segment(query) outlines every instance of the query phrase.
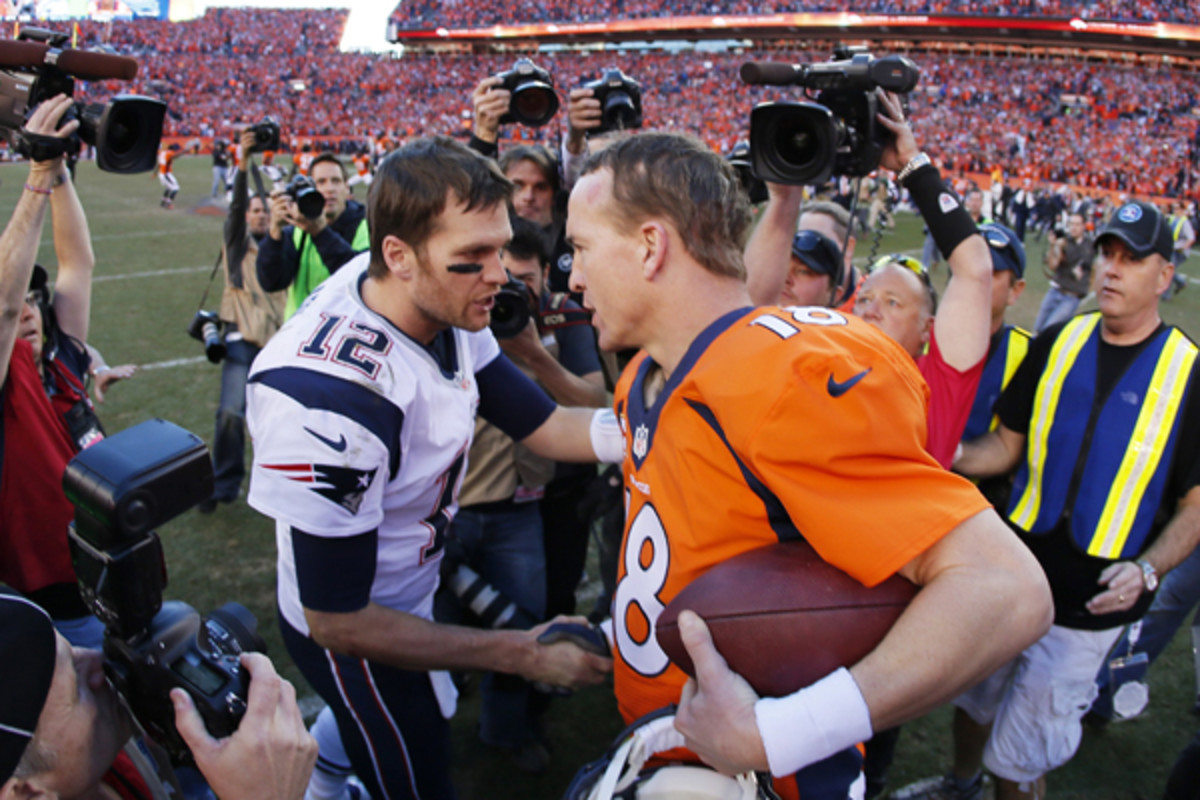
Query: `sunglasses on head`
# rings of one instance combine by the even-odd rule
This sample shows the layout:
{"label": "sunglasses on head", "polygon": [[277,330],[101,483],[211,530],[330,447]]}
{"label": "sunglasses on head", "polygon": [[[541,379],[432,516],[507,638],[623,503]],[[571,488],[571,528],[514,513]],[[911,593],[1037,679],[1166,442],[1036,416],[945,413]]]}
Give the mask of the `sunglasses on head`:
{"label": "sunglasses on head", "polygon": [[868,272],[873,272],[889,264],[895,263],[910,270],[925,282],[929,283],[929,276],[925,267],[919,260],[901,253],[892,253],[879,258],[869,266]]}
{"label": "sunglasses on head", "polygon": [[792,250],[807,253],[823,253],[831,264],[836,264],[840,259],[840,255],[828,239],[815,231],[805,230],[799,232],[794,236]]}

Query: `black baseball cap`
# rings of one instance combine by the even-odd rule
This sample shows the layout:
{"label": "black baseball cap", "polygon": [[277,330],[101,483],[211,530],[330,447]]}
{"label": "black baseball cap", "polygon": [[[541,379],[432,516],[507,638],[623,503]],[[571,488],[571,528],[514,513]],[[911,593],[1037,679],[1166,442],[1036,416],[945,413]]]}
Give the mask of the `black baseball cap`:
{"label": "black baseball cap", "polygon": [[55,630],[49,616],[37,605],[18,595],[0,589],[0,784],[11,778],[33,736],[49,692],[56,665],[57,645]]}
{"label": "black baseball cap", "polygon": [[800,230],[794,235],[791,251],[792,255],[804,262],[810,269],[819,274],[830,276],[835,284],[839,283],[844,264],[841,249],[833,240],[815,230]]}
{"label": "black baseball cap", "polygon": [[1157,207],[1150,203],[1142,201],[1130,201],[1118,208],[1096,239],[1098,245],[1107,237],[1112,236],[1121,240],[1138,260],[1142,259],[1155,252],[1169,260],[1174,251],[1174,239],[1167,221]]}
{"label": "black baseball cap", "polygon": [[992,260],[993,272],[1011,271],[1018,280],[1023,278],[1026,265],[1026,257],[1023,245],[1016,233],[1006,226],[994,222],[979,225],[979,230],[988,244]]}

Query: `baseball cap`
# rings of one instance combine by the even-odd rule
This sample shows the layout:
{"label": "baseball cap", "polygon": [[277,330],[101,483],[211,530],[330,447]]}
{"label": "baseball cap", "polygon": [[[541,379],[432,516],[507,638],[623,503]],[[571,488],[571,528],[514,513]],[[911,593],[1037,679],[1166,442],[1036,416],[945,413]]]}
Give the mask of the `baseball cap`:
{"label": "baseball cap", "polygon": [[795,234],[791,249],[792,255],[804,262],[814,272],[832,277],[834,284],[839,283],[844,264],[840,247],[833,240],[815,230],[801,230]]}
{"label": "baseball cap", "polygon": [[1112,236],[1118,238],[1129,247],[1135,258],[1142,259],[1155,252],[1167,259],[1171,258],[1174,248],[1174,239],[1166,220],[1155,205],[1142,201],[1130,201],[1118,208],[1096,239],[1098,245],[1105,237]]}
{"label": "baseball cap", "polygon": [[0,590],[0,784],[11,778],[34,733],[47,698],[55,670],[57,650],[56,636],[51,620],[41,608],[23,597]]}
{"label": "baseball cap", "polygon": [[979,230],[988,244],[992,260],[993,272],[1006,271],[1011,271],[1018,280],[1023,278],[1026,265],[1026,257],[1024,249],[1019,237],[1009,227],[993,222],[980,225]]}

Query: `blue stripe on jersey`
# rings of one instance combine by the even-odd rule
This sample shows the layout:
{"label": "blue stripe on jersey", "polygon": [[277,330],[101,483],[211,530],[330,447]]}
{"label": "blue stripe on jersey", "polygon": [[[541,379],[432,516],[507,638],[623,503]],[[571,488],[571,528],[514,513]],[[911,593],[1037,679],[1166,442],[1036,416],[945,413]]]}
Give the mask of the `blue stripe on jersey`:
{"label": "blue stripe on jersey", "polygon": [[334,412],[352,420],[373,433],[389,450],[389,480],[394,479],[398,471],[401,457],[400,436],[404,421],[404,412],[380,394],[360,384],[322,373],[297,367],[282,367],[263,371],[252,376],[249,381],[276,389],[307,408]]}
{"label": "blue stripe on jersey", "polygon": [[780,541],[804,540],[803,534],[798,530],[780,499],[751,471],[734,450],[710,408],[699,402],[685,398],[685,402],[711,427],[734,459],[747,485],[763,502],[770,526]]}
{"label": "blue stripe on jersey", "polygon": [[526,376],[502,353],[475,374],[480,394],[479,415],[499,428],[514,440],[519,441],[530,435],[546,421],[556,408],[556,404],[539,386]]}
{"label": "blue stripe on jersey", "polygon": [[345,537],[322,537],[291,527],[291,534],[297,584],[302,605],[309,610],[333,613],[350,613],[363,609],[369,604],[376,573],[378,545],[377,529],[356,535]]}

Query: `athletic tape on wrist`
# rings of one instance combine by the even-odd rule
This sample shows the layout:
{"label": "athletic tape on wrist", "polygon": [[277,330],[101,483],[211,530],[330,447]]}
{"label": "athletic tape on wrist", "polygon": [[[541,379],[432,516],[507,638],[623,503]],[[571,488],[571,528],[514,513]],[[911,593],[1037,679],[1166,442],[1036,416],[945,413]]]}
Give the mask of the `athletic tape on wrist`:
{"label": "athletic tape on wrist", "polygon": [[591,444],[598,461],[602,463],[620,463],[624,458],[624,439],[615,413],[609,408],[596,409],[591,419],[589,433]]}
{"label": "athletic tape on wrist", "polygon": [[904,182],[942,256],[948,258],[953,251],[963,240],[977,233],[976,225],[957,197],[945,186],[936,167],[929,165],[915,170]]}
{"label": "athletic tape on wrist", "polygon": [[755,707],[757,724],[772,775],[784,777],[866,740],[873,735],[869,710],[855,681],[847,669],[841,668],[808,687],[783,698],[764,698],[757,701]]}

